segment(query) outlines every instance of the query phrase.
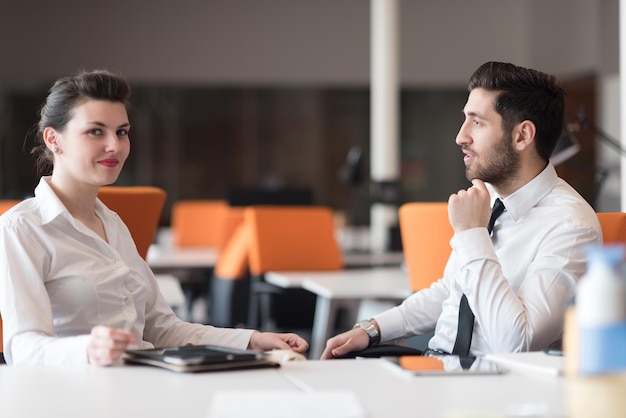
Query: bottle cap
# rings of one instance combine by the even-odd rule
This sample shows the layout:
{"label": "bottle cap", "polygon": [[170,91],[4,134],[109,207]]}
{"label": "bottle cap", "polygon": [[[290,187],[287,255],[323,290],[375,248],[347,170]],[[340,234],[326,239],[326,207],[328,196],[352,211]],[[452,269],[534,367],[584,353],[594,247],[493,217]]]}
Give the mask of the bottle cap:
{"label": "bottle cap", "polygon": [[624,260],[626,252],[626,246],[622,244],[610,244],[606,245],[591,245],[586,248],[586,252],[588,259],[588,264],[590,265],[596,262],[601,262],[609,266],[614,269],[618,267]]}

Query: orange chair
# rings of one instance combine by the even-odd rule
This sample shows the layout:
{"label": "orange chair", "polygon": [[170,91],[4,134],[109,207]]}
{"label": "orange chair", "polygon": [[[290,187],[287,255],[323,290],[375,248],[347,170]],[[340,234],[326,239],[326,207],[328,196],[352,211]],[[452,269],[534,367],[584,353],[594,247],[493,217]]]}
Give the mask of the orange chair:
{"label": "orange chair", "polygon": [[173,234],[173,242],[175,246],[184,247],[217,247],[220,241],[220,223],[224,216],[224,213],[229,207],[225,200],[181,200],[174,203],[172,209],[171,225]]}
{"label": "orange chair", "polygon": [[248,274],[249,264],[250,232],[248,227],[242,219],[235,231],[220,251],[211,282],[211,288],[210,292],[211,298],[209,317],[212,325],[223,327],[235,327],[246,323],[248,312],[249,289]]}
{"label": "orange chair", "polygon": [[428,287],[435,281],[443,276],[444,269],[451,252],[450,241],[454,234],[453,230],[449,222],[447,208],[447,202],[411,202],[401,206],[399,210],[399,221],[405,260],[408,270],[412,290],[417,291]]}
{"label": "orange chair", "polygon": [[[271,318],[278,327],[293,329],[312,326],[315,301],[314,295],[302,289],[280,289],[263,281],[265,272],[274,271],[335,270],[343,268],[340,249],[336,240],[332,209],[318,206],[253,206],[245,209],[244,216],[250,235],[249,257],[251,278],[249,314],[249,327],[271,328]],[[270,311],[275,309],[275,315]]]}
{"label": "orange chair", "polygon": [[16,200],[8,199],[6,200],[0,200],[0,215],[2,214],[14,206],[18,203],[22,201],[20,200]]}
{"label": "orange chair", "polygon": [[[0,215],[2,214],[20,202],[20,200],[0,200]],[[0,315],[0,364],[4,363],[4,358],[2,354],[3,352],[3,340],[2,319]]]}
{"label": "orange chair", "polygon": [[220,253],[230,240],[234,234],[243,223],[244,219],[244,209],[241,207],[229,207],[218,214],[219,220],[217,228],[217,248]]}
{"label": "orange chair", "polygon": [[112,210],[116,212],[128,227],[133,238],[139,254],[145,259],[149,248],[153,242],[159,222],[162,210],[166,197],[166,192],[162,189],[156,187],[142,186],[123,187],[113,186],[101,187],[98,196],[103,203]]}
{"label": "orange chair", "polygon": [[626,213],[622,212],[599,212],[597,215],[601,225],[603,236],[603,244],[626,243]]}

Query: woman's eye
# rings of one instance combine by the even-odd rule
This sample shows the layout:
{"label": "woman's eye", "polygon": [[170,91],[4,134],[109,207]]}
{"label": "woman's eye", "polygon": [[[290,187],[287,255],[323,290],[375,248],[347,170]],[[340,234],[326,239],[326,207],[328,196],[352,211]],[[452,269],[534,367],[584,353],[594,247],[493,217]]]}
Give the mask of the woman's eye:
{"label": "woman's eye", "polygon": [[120,129],[116,132],[118,136],[127,136],[129,132],[128,130],[124,129]]}
{"label": "woman's eye", "polygon": [[91,135],[100,135],[102,134],[102,130],[100,129],[92,129],[87,132]]}

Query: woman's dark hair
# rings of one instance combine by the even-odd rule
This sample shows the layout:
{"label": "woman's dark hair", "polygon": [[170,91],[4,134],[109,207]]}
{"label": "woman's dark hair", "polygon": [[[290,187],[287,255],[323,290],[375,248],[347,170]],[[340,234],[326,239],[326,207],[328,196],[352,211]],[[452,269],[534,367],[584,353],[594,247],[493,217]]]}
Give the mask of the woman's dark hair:
{"label": "woman's dark hair", "polygon": [[498,93],[494,105],[496,110],[502,117],[504,131],[510,133],[514,125],[526,120],[532,121],[536,125],[535,147],[540,157],[548,161],[562,132],[564,120],[564,102],[566,93],[562,88],[556,85],[555,77],[538,71],[500,62],[487,62],[479,67],[470,78],[468,89],[480,88]]}
{"label": "woman's dark hair", "polygon": [[124,78],[107,70],[92,70],[90,71],[81,71],[77,75],[60,78],[53,84],[45,101],[40,110],[40,119],[36,127],[35,144],[31,151],[34,158],[37,170],[40,175],[45,175],[51,172],[53,165],[53,154],[47,147],[43,140],[43,133],[46,127],[51,127],[58,131],[62,131],[71,118],[73,109],[88,99],[105,100],[113,102],[120,102],[127,106],[130,95],[130,87]]}

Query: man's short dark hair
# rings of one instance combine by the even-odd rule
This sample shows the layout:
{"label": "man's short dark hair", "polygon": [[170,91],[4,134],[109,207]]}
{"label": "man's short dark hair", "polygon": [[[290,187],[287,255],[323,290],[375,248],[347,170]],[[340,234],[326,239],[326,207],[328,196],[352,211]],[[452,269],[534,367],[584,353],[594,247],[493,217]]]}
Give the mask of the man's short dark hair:
{"label": "man's short dark hair", "polygon": [[564,102],[566,93],[562,88],[556,85],[555,77],[536,70],[520,67],[509,63],[493,62],[487,62],[479,67],[470,78],[468,89],[480,88],[498,93],[494,105],[496,110],[502,117],[504,131],[510,133],[514,125],[526,120],[532,121],[536,125],[535,147],[540,157],[548,161],[562,132],[564,120]]}

